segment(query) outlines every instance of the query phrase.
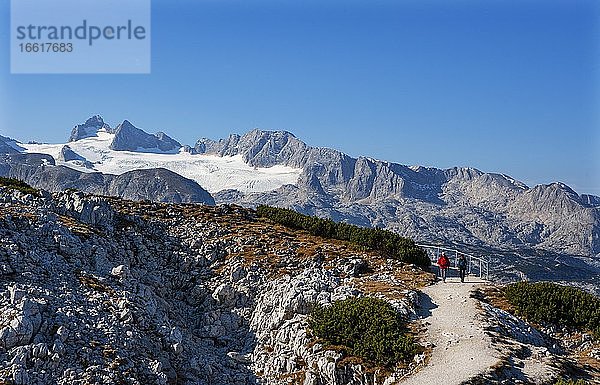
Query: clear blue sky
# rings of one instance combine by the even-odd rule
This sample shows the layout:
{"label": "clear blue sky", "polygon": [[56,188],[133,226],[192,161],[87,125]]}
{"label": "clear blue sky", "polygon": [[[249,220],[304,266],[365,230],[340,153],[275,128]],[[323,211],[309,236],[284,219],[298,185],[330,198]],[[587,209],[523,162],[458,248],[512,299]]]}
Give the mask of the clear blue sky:
{"label": "clear blue sky", "polygon": [[335,147],[353,156],[364,155],[395,162],[439,167],[470,166],[486,171],[506,173],[530,185],[563,181],[579,192],[600,195],[600,4],[596,1],[348,1],[154,0],[152,6],[152,73],[148,75],[9,75],[9,1],[0,1],[0,121],[0,134],[27,140],[65,142],[71,127],[93,114],[101,114],[112,126],[125,118],[149,132],[164,131],[184,143],[192,144],[200,137],[218,138],[256,128],[291,131],[310,145]]}

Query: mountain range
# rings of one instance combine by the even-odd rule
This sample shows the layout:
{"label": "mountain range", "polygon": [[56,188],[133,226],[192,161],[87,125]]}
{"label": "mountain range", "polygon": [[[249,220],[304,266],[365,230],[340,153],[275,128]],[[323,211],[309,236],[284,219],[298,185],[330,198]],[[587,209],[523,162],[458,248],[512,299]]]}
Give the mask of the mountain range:
{"label": "mountain range", "polygon": [[234,134],[221,140],[200,139],[192,146],[182,144],[163,133],[149,134],[126,120],[112,128],[98,115],[73,128],[68,142],[63,144],[22,143],[0,136],[0,175],[17,177],[36,187],[54,191],[70,188],[97,194],[118,196],[130,199],[172,202],[231,203],[252,207],[262,204],[292,208],[298,211],[360,225],[387,228],[423,243],[448,245],[491,258],[497,268],[496,277],[504,279],[526,278],[576,281],[597,291],[600,285],[600,197],[577,193],[561,182],[530,187],[504,174],[488,173],[472,168],[442,169],[418,166],[408,166],[365,157],[354,158],[334,149],[309,146],[289,132],[253,130],[243,135]]}

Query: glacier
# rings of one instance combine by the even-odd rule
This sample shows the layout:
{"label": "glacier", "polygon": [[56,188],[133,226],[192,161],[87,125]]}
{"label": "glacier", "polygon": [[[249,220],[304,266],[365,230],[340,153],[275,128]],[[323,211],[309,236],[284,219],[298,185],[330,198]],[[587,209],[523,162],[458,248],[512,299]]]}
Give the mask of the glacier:
{"label": "glacier", "polygon": [[269,167],[254,167],[246,163],[241,155],[227,156],[222,157],[208,154],[193,154],[180,149],[176,154],[170,151],[158,152],[122,151],[112,150],[110,147],[115,135],[104,128],[98,129],[95,135],[69,142],[68,145],[73,152],[90,162],[92,167],[86,167],[81,161],[73,160],[63,161],[60,156],[62,150],[67,143],[57,144],[19,143],[26,153],[38,153],[50,155],[56,160],[56,164],[65,166],[85,173],[100,172],[107,174],[120,175],[130,171],[142,169],[164,168],[195,181],[212,194],[224,190],[237,190],[245,194],[268,192],[289,184],[296,184],[303,169],[282,165],[276,165]]}

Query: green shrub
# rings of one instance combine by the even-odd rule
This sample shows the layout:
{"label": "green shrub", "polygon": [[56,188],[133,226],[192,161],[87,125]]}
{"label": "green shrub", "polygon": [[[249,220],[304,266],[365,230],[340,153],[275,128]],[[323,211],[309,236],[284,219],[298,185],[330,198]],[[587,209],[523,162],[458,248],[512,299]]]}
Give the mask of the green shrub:
{"label": "green shrub", "polygon": [[257,209],[257,216],[268,218],[275,222],[291,228],[305,230],[313,235],[347,241],[367,249],[377,250],[406,263],[413,263],[423,267],[430,266],[430,261],[425,251],[408,238],[404,238],[393,232],[376,228],[366,228],[344,223],[337,223],[330,219],[326,219],[304,215],[292,210],[261,205]]}
{"label": "green shrub", "polygon": [[20,191],[26,194],[39,195],[39,191],[33,188],[25,182],[18,179],[12,178],[0,177],[0,186],[8,187],[9,188]]}
{"label": "green shrub", "polygon": [[588,385],[588,382],[585,381],[581,379],[576,380],[566,379],[560,379],[553,385]]}
{"label": "green shrub", "polygon": [[505,289],[505,295],[508,301],[515,307],[518,314],[535,323],[551,323],[556,325],[572,327],[593,332],[596,336],[600,338],[600,298],[577,288],[565,286],[547,282],[529,283],[525,281],[508,285]]}
{"label": "green shrub", "polygon": [[356,356],[378,365],[392,366],[402,360],[410,360],[416,352],[416,346],[411,336],[406,334],[405,320],[402,319],[389,303],[380,299],[365,297],[359,298],[353,297],[342,301],[337,301],[328,307],[317,305],[310,314],[309,326],[313,334],[328,345],[341,346],[346,353],[352,356]]}

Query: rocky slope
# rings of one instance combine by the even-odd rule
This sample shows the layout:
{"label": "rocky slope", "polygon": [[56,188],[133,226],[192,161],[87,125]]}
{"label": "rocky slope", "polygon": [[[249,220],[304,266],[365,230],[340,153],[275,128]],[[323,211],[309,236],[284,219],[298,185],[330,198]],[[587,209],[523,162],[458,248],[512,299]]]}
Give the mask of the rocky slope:
{"label": "rocky slope", "polygon": [[25,150],[21,147],[19,147],[13,139],[6,137],[0,135],[0,154],[16,154],[21,152],[19,151]]}
{"label": "rocky slope", "polygon": [[[314,303],[325,303],[355,295],[375,295],[368,285],[388,285],[390,300],[405,315],[413,313],[416,297],[413,289],[418,283],[430,280],[430,276],[377,255],[357,250],[343,243],[332,243],[300,233],[292,233],[254,218],[252,212],[237,207],[144,203],[86,196],[79,192],[45,193],[39,198],[2,188],[0,194],[0,380],[16,384],[77,384],[100,383],[145,384],[249,384],[253,383],[284,384],[295,378],[307,384],[359,383],[374,384],[373,376],[360,364],[336,365],[343,355],[309,343],[306,317]],[[367,259],[372,271],[361,276]]]}

